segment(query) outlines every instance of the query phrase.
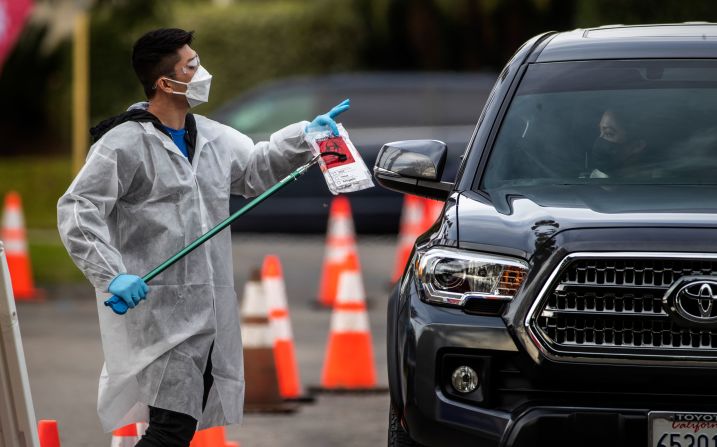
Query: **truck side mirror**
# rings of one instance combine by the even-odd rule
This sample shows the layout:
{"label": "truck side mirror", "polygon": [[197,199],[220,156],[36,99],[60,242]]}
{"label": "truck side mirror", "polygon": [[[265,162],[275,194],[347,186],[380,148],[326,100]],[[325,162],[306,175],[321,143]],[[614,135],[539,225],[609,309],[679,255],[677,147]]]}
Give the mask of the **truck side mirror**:
{"label": "truck side mirror", "polygon": [[374,176],[379,184],[385,188],[399,192],[430,198],[436,200],[445,201],[453,187],[453,183],[440,181],[446,161],[447,147],[445,143],[435,140],[406,140],[385,144],[379,151],[374,168]]}

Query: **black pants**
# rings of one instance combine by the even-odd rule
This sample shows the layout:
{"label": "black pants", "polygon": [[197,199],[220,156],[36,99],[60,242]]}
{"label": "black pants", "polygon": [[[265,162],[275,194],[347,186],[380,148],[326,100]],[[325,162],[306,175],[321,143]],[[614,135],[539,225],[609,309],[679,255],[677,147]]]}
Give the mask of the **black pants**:
{"label": "black pants", "polygon": [[[149,407],[149,424],[145,434],[135,447],[188,447],[194,435],[198,421],[191,416],[181,413],[154,407]],[[213,382],[211,356],[213,348],[213,343],[210,349],[208,363],[203,377],[204,381],[204,388],[202,410],[206,405],[207,399]]]}

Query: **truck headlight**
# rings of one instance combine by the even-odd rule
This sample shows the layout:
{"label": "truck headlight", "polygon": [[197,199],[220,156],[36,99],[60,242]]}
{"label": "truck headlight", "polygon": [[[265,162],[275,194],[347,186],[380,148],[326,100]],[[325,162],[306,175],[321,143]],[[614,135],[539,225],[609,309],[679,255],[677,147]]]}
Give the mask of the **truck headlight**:
{"label": "truck headlight", "polygon": [[426,301],[444,304],[460,305],[469,297],[505,300],[511,300],[522,284],[528,271],[527,263],[518,259],[447,248],[432,248],[425,251],[416,253],[415,264],[418,281]]}

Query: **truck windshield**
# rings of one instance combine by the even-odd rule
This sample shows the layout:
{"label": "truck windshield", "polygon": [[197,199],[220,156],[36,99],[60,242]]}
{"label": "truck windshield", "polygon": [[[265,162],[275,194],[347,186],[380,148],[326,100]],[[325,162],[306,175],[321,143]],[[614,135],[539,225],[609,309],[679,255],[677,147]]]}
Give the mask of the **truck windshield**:
{"label": "truck windshield", "polygon": [[[519,194],[534,197],[538,202],[586,191],[613,191],[610,199],[632,208],[628,202],[659,194],[667,201],[687,199],[691,208],[713,207],[716,201],[717,181],[717,60],[630,60],[626,61],[590,61],[532,64],[527,70],[502,124],[485,169],[480,188],[491,195]],[[625,194],[616,198],[615,191]]]}

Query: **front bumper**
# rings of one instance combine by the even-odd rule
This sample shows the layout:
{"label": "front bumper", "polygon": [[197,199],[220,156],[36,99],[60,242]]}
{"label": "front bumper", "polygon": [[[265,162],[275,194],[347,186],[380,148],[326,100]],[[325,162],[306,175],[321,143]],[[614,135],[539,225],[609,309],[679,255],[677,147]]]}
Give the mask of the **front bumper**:
{"label": "front bumper", "polygon": [[[406,418],[409,432],[414,440],[426,446],[462,446],[549,447],[604,446],[626,447],[647,446],[648,437],[647,426],[647,413],[640,409],[613,409],[578,407],[535,407],[513,417],[510,413],[479,410],[458,406],[441,398],[437,408],[442,412],[438,418],[428,418],[416,409],[407,409]],[[499,422],[492,427],[487,427],[491,423]]]}
{"label": "front bumper", "polygon": [[[717,386],[713,384],[714,371],[690,368],[556,363],[544,358],[537,363],[515,339],[501,317],[469,315],[459,309],[426,304],[421,301],[409,271],[400,289],[392,297],[389,306],[389,377],[392,401],[399,410],[405,427],[413,439],[426,446],[573,446],[577,445],[646,446],[648,441],[647,415],[651,411],[716,411]],[[482,390],[462,397],[451,388],[446,377],[455,364],[466,361],[480,373]]]}

